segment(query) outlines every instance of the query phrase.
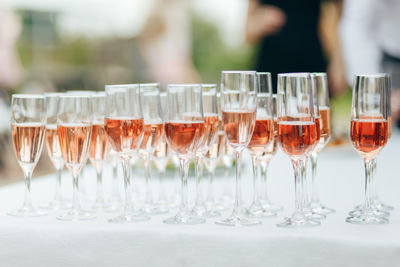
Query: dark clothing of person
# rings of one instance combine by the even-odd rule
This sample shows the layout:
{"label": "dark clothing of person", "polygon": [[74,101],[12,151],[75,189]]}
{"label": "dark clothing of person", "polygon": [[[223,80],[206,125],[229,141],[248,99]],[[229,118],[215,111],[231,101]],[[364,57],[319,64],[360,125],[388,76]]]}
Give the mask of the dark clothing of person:
{"label": "dark clothing of person", "polygon": [[262,39],[260,44],[256,70],[266,72],[271,72],[274,91],[276,93],[277,73],[294,72],[326,72],[326,61],[324,57],[321,44],[318,35],[318,28],[320,13],[320,0],[259,0],[261,4],[268,4],[279,8],[286,14],[286,22],[280,30],[280,31],[272,35],[267,36]]}

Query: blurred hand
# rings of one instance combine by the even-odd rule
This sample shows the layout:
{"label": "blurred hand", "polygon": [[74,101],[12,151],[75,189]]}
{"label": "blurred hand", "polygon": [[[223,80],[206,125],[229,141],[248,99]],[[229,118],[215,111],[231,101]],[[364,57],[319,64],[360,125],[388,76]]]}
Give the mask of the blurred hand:
{"label": "blurred hand", "polygon": [[269,5],[265,5],[267,6],[260,6],[259,10],[258,11],[259,22],[259,26],[264,36],[275,34],[277,32],[279,32],[286,22],[286,16],[284,12],[279,8]]}
{"label": "blurred hand", "polygon": [[336,60],[332,60],[329,65],[327,70],[330,92],[333,97],[345,94],[349,88],[345,78],[344,65],[339,62],[334,61]]}

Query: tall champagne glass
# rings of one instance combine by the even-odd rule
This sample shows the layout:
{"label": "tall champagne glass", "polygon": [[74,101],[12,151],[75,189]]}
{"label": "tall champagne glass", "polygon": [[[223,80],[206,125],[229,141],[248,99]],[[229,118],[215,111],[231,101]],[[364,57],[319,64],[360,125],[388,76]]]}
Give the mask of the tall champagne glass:
{"label": "tall champagne glass", "polygon": [[253,200],[251,206],[247,209],[248,216],[262,218],[273,217],[278,214],[264,209],[260,200],[261,194],[261,163],[263,154],[274,141],[274,122],[272,110],[272,96],[271,73],[257,73],[259,92],[257,96],[257,108],[255,128],[253,135],[247,147],[248,150],[252,159],[253,171]]}
{"label": "tall champagne glass", "polygon": [[[204,204],[203,195],[201,184],[203,169],[204,158],[206,154],[210,149],[215,142],[218,134],[219,124],[218,112],[217,107],[217,88],[216,84],[202,84],[202,91],[203,109],[205,126],[204,135],[203,141],[196,146],[195,157],[195,164],[196,186],[196,198],[195,205],[193,209],[194,213],[199,216],[212,217],[220,216],[220,213],[212,208],[215,203],[214,199],[210,199],[211,202],[207,209]],[[213,178],[211,175],[211,179]]]}
{"label": "tall champagne glass", "polygon": [[159,214],[168,213],[168,209],[164,206],[160,206],[154,201],[153,197],[151,181],[151,164],[154,152],[163,136],[164,130],[163,118],[160,100],[160,83],[150,83],[148,84],[140,84],[140,89],[142,105],[142,109],[144,120],[144,134],[140,148],[140,154],[143,158],[145,173],[145,196],[144,205],[142,209],[146,214]]}
{"label": "tall champagne glass", "polygon": [[55,210],[59,210],[66,207],[70,206],[70,202],[63,199],[62,188],[62,173],[64,165],[64,161],[62,155],[59,139],[57,132],[57,117],[59,106],[59,99],[60,93],[47,93],[45,95],[47,108],[46,125],[46,133],[45,137],[47,150],[49,157],[52,163],[56,170],[56,175],[54,199],[45,206],[42,206],[42,208]]}
{"label": "tall champagne glass", "polygon": [[373,199],[371,195],[370,184],[372,179],[374,160],[384,146],[386,145],[388,137],[388,104],[390,107],[390,101],[387,90],[390,90],[387,85],[385,74],[378,74],[374,75],[355,75],[354,80],[352,103],[352,113],[350,134],[352,143],[354,147],[363,159],[365,167],[365,201],[363,207],[358,214],[351,214],[346,220],[346,222],[357,224],[381,224],[388,223],[388,219],[383,216],[377,215],[373,203]]}
{"label": "tall champagne glass", "polygon": [[192,213],[188,206],[187,180],[190,160],[194,154],[198,145],[201,144],[205,130],[202,99],[202,88],[200,84],[170,84],[167,89],[168,107],[168,111],[165,122],[165,135],[169,146],[177,155],[179,159],[181,174],[181,200],[178,212],[174,217],[164,220],[164,223],[171,224],[193,224],[204,223],[205,219]]}
{"label": "tall champagne glass", "polygon": [[[164,131],[163,129],[163,133],[157,146],[154,152],[153,161],[158,171],[159,177],[159,188],[157,204],[161,210],[169,210],[169,204],[168,200],[164,181],[165,177],[166,167],[168,162],[169,152],[170,149],[166,140]],[[160,92],[160,100],[163,117],[167,114],[167,92]]]}
{"label": "tall champagne glass", "polygon": [[306,159],[306,154],[310,152],[315,146],[317,133],[314,115],[314,109],[313,98],[310,75],[309,73],[285,73],[283,74],[278,74],[278,90],[277,99],[278,107],[277,111],[279,144],[284,153],[288,155],[292,162],[295,175],[295,210],[291,217],[286,219],[281,223],[276,226],[281,227],[318,226],[320,222],[312,220],[303,213],[304,203],[304,195],[302,189],[303,171]]}
{"label": "tall champagne glass", "polygon": [[132,200],[131,181],[131,172],[130,159],[136,152],[140,146],[143,137],[144,129],[144,123],[141,104],[140,93],[140,89],[138,84],[132,84],[128,85],[106,85],[106,103],[105,130],[108,137],[108,140],[112,147],[119,155],[122,165],[124,177],[124,185],[125,193],[124,206],[121,210],[121,214],[116,217],[109,220],[109,222],[116,223],[123,223],[150,220],[150,218],[134,207]]}
{"label": "tall champagne glass", "polygon": [[334,213],[335,210],[322,205],[319,198],[317,182],[316,175],[318,154],[326,145],[329,142],[331,133],[330,116],[330,112],[329,95],[327,77],[326,73],[312,73],[311,75],[313,79],[315,92],[316,97],[318,101],[319,111],[319,119],[320,139],[310,154],[311,165],[312,169],[312,182],[311,201],[310,206],[313,212],[320,214],[327,214]]}
{"label": "tall champagne glass", "polygon": [[97,187],[96,200],[94,206],[95,209],[102,210],[108,209],[109,207],[105,202],[104,198],[103,187],[103,168],[105,164],[110,150],[104,125],[105,109],[105,92],[101,93],[98,93],[91,96],[92,109],[93,113],[93,123],[92,132],[89,149],[89,158],[96,171],[97,181]]}
{"label": "tall champagne glass", "polygon": [[22,207],[17,210],[8,212],[8,215],[22,217],[34,217],[47,215],[45,213],[39,210],[32,204],[31,197],[31,181],[32,173],[41,155],[45,133],[46,115],[46,101],[44,96],[41,95],[15,94],[12,96],[11,109],[11,130],[14,149],[18,162],[22,169],[24,174],[25,188],[25,195]]}
{"label": "tall champagne glass", "polygon": [[[282,211],[283,207],[272,203],[269,198],[268,193],[268,187],[267,183],[268,179],[268,168],[271,160],[276,153],[278,144],[278,131],[277,116],[276,112],[277,108],[277,101],[276,94],[272,94],[272,106],[271,108],[273,117],[274,127],[274,134],[273,141],[268,144],[263,152],[261,160],[261,170],[262,182],[260,188],[261,188],[260,201],[262,206],[264,210],[272,212]],[[260,82],[260,87],[264,84]],[[263,91],[262,89],[259,91]]]}
{"label": "tall champagne glass", "polygon": [[93,219],[96,217],[93,213],[83,210],[81,207],[79,196],[79,174],[87,159],[92,129],[92,109],[90,97],[84,96],[70,95],[66,94],[59,97],[59,111],[57,117],[57,131],[64,161],[66,166],[72,175],[73,183],[73,207],[67,212],[57,217],[57,219],[64,220],[84,220]]}
{"label": "tall champagne glass", "polygon": [[242,202],[241,181],[241,163],[242,153],[249,143],[251,139],[255,127],[257,103],[257,91],[258,89],[256,75],[256,71],[222,71],[221,84],[221,100],[222,120],[224,127],[225,135],[229,144],[235,152],[236,156],[236,187],[235,202],[232,214],[227,218],[216,222],[216,224],[229,226],[244,225],[255,225],[262,222],[248,218]]}

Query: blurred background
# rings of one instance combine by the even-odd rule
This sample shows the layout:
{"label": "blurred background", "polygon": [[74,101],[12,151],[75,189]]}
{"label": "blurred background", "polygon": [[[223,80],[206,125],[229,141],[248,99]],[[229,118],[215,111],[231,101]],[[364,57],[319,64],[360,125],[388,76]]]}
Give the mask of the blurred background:
{"label": "blurred background", "polygon": [[[351,93],[345,79],[344,65],[337,31],[343,7],[342,1],[311,1],[307,4],[296,4],[297,1],[270,1],[278,4],[263,5],[255,0],[126,0],[3,0],[0,5],[0,113],[2,117],[0,128],[1,141],[0,170],[0,184],[18,181],[22,176],[13,152],[9,131],[9,97],[14,92],[33,93],[73,90],[104,90],[104,84],[160,81],[164,88],[167,83],[201,82],[210,83],[219,83],[221,70],[235,70],[256,69],[260,71],[270,71],[261,63],[268,62],[268,51],[277,57],[278,62],[297,62],[300,53],[291,54],[284,46],[278,54],[265,39],[276,40],[280,34],[291,30],[298,35],[283,40],[291,47],[307,50],[318,51],[321,61],[310,67],[288,67],[281,71],[328,71],[330,83],[333,137],[332,144],[346,143],[350,116]],[[37,176],[54,171],[47,157],[47,153],[43,153],[40,162],[33,175]],[[302,26],[305,32],[293,28],[296,23],[292,15],[304,14],[302,10],[308,10],[304,17],[296,18],[307,23]],[[311,53],[306,60],[311,62],[314,57]],[[308,43],[309,38],[315,40],[314,44]]]}

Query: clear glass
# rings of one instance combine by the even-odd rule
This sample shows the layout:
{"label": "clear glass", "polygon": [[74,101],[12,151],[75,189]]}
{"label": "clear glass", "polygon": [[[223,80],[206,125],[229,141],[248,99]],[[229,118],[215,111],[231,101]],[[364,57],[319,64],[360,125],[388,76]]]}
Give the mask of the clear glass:
{"label": "clear glass", "polygon": [[140,148],[140,154],[143,159],[145,174],[145,199],[142,209],[144,213],[152,215],[168,213],[168,208],[164,205],[160,205],[154,201],[153,192],[151,182],[151,165],[154,153],[164,135],[164,130],[163,117],[161,108],[160,91],[160,83],[150,83],[148,84],[140,84],[140,89],[143,113],[144,121],[144,136]]}
{"label": "clear glass", "polygon": [[375,74],[373,75],[355,75],[354,80],[352,103],[352,111],[350,137],[353,145],[364,161],[365,169],[365,200],[362,209],[355,212],[350,212],[349,217],[346,218],[346,222],[357,224],[381,224],[388,223],[387,217],[377,213],[377,211],[373,204],[373,196],[371,188],[371,184],[373,177],[375,158],[386,144],[388,139],[388,119],[390,107],[390,93],[386,92],[390,89],[387,82],[387,74]]}
{"label": "clear glass", "polygon": [[[275,212],[282,211],[283,207],[279,205],[275,204],[271,202],[268,193],[268,169],[270,162],[276,153],[278,146],[278,133],[277,120],[277,116],[276,112],[277,108],[276,94],[272,94],[272,105],[271,109],[273,117],[274,123],[274,134],[273,141],[269,143],[263,152],[261,159],[261,166],[260,170],[261,176],[261,181],[260,190],[261,190],[259,199],[262,206],[264,210],[271,212]],[[263,83],[266,84],[268,83]]]}
{"label": "clear glass", "polygon": [[45,136],[47,151],[50,159],[52,163],[56,170],[56,175],[54,195],[54,199],[45,205],[40,207],[44,209],[55,210],[55,211],[72,207],[71,206],[71,201],[64,199],[63,195],[62,184],[62,174],[64,165],[64,161],[62,155],[58,136],[57,131],[57,117],[59,106],[59,96],[63,94],[59,93],[47,93],[45,94],[47,110],[46,123],[46,136]]}
{"label": "clear glass", "polygon": [[89,158],[96,171],[97,185],[96,195],[96,199],[94,204],[92,208],[96,210],[101,211],[107,210],[110,208],[109,204],[105,202],[103,190],[103,169],[106,163],[110,149],[106,134],[104,125],[105,111],[105,93],[104,92],[95,94],[91,95],[91,100],[93,115],[93,125],[89,148]]}
{"label": "clear glass", "polygon": [[[202,186],[204,161],[207,154],[215,143],[218,135],[219,127],[219,120],[217,102],[217,84],[202,84],[203,112],[204,113],[205,129],[203,141],[197,146],[195,154],[195,164],[196,186],[196,198],[194,207],[192,211],[196,216],[207,217],[216,217],[221,215],[216,208],[216,203],[213,196],[209,196],[212,194],[212,188],[208,190],[207,206],[204,202]],[[212,181],[212,176],[209,177]]]}
{"label": "clear glass", "polygon": [[167,93],[168,109],[165,121],[165,134],[168,145],[177,155],[180,163],[181,185],[181,199],[178,212],[174,217],[164,220],[164,223],[176,225],[193,224],[205,223],[205,218],[192,213],[188,205],[188,191],[187,184],[190,159],[194,156],[196,149],[203,140],[205,130],[202,97],[202,86],[199,84],[169,84],[167,87]]}
{"label": "clear glass", "polygon": [[140,92],[140,88],[138,84],[129,84],[125,85],[106,85],[106,104],[105,127],[109,142],[114,150],[118,153],[122,165],[124,181],[124,205],[119,216],[108,220],[112,223],[127,223],[150,220],[150,218],[137,208],[132,200],[131,177],[131,170],[130,159],[137,151],[140,146],[143,137],[144,129],[144,121],[142,112]]}
{"label": "clear glass", "polygon": [[257,110],[255,127],[253,135],[247,147],[252,160],[253,172],[253,200],[247,211],[248,217],[263,218],[267,218],[276,216],[276,213],[264,209],[260,200],[262,187],[261,185],[262,181],[261,174],[261,161],[263,154],[274,141],[274,122],[272,110],[272,96],[271,73],[257,73],[257,77],[259,89],[259,93],[257,95]]}
{"label": "clear glass", "polygon": [[262,222],[248,217],[242,203],[241,172],[241,163],[242,153],[246,148],[250,141],[254,130],[256,119],[257,101],[258,85],[255,71],[222,71],[221,84],[221,99],[222,121],[226,137],[229,144],[235,152],[236,158],[236,168],[235,199],[234,207],[231,215],[225,219],[216,221],[216,224],[228,226],[240,226],[238,225],[248,226],[261,224]]}
{"label": "clear glass", "polygon": [[303,188],[304,182],[303,172],[305,167],[306,155],[315,147],[317,133],[315,119],[313,98],[310,73],[285,73],[283,74],[278,74],[277,111],[278,131],[279,144],[283,152],[289,156],[292,162],[295,175],[295,210],[291,217],[286,219],[281,223],[276,226],[281,227],[307,227],[320,225],[320,221],[315,221],[311,219],[304,213],[305,203],[305,197]]}
{"label": "clear glass", "polygon": [[[234,160],[235,156],[234,151],[227,141],[225,137],[225,133],[223,127],[219,134],[223,136],[223,149],[221,159],[224,166],[223,186],[223,190],[222,195],[218,201],[226,208],[231,208],[234,202],[233,183],[233,178],[232,173]],[[221,124],[222,125],[222,121]]]}
{"label": "clear glass", "polygon": [[80,193],[79,187],[80,179],[79,175],[87,159],[92,128],[92,107],[90,97],[65,94],[59,97],[59,109],[57,117],[57,128],[60,145],[65,164],[68,170],[71,172],[73,181],[73,205],[71,209],[65,213],[57,216],[57,219],[73,221],[94,219],[96,217],[93,213],[83,210],[81,207],[79,192]]}
{"label": "clear glass", "polygon": [[31,183],[32,173],[40,157],[43,145],[45,135],[46,115],[46,98],[41,95],[15,94],[12,96],[11,107],[11,127],[14,149],[18,162],[22,169],[24,174],[25,190],[24,201],[22,207],[16,210],[8,212],[8,215],[20,217],[35,217],[47,215],[46,213],[36,208],[33,204],[31,198]]}
{"label": "clear glass", "polygon": [[111,164],[112,170],[112,176],[111,195],[108,201],[109,204],[107,209],[106,212],[111,212],[118,211],[122,206],[122,199],[120,185],[120,180],[118,173],[119,155],[111,148],[110,147],[109,156],[109,163]]}

